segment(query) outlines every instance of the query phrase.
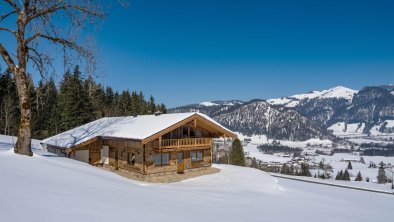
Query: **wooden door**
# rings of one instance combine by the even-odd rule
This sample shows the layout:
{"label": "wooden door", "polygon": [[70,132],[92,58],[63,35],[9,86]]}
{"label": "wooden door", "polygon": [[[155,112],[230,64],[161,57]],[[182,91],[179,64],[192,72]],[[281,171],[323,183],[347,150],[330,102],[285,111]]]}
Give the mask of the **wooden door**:
{"label": "wooden door", "polygon": [[177,155],[177,172],[180,173],[184,173],[184,163],[183,152],[178,152]]}
{"label": "wooden door", "polygon": [[93,165],[97,165],[100,164],[101,155],[101,151],[98,149],[92,149],[90,150],[89,151],[89,163]]}
{"label": "wooden door", "polygon": [[117,171],[118,169],[118,162],[119,158],[118,151],[117,149],[114,149],[114,166]]}

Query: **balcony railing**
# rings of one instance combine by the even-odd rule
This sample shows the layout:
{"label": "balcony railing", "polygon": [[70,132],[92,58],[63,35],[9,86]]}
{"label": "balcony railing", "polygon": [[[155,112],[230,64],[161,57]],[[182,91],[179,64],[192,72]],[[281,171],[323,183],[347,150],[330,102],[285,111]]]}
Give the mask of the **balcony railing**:
{"label": "balcony railing", "polygon": [[211,146],[212,142],[212,138],[184,138],[182,139],[169,139],[155,140],[153,144],[154,148],[157,149],[178,149],[176,150],[189,149],[194,148]]}

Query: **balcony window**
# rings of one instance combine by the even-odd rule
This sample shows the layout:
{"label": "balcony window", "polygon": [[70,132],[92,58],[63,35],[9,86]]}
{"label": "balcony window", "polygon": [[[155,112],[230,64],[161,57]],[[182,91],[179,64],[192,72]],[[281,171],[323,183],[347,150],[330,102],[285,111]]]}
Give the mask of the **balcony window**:
{"label": "balcony window", "polygon": [[187,126],[183,126],[181,129],[181,134],[182,138],[188,138],[188,127]]}

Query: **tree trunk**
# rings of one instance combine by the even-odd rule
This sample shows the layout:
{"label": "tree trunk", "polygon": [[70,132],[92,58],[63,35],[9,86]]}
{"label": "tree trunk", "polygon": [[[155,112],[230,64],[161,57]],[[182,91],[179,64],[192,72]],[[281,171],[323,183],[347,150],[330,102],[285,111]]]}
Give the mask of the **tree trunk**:
{"label": "tree trunk", "polygon": [[14,152],[20,154],[25,155],[32,156],[31,143],[31,107],[29,98],[28,91],[27,77],[24,69],[18,68],[15,72],[15,80],[19,97],[19,101],[21,116],[19,128],[17,141],[14,148]]}
{"label": "tree trunk", "polygon": [[32,156],[31,143],[31,107],[28,88],[28,81],[26,71],[27,62],[26,61],[27,52],[27,48],[25,44],[24,34],[25,30],[25,26],[27,18],[27,14],[26,9],[23,14],[19,14],[17,23],[18,27],[17,36],[17,55],[19,66],[15,66],[14,70],[16,86],[19,98],[19,102],[21,117],[19,126],[18,135],[17,141],[14,148],[14,152],[20,154],[25,155]]}

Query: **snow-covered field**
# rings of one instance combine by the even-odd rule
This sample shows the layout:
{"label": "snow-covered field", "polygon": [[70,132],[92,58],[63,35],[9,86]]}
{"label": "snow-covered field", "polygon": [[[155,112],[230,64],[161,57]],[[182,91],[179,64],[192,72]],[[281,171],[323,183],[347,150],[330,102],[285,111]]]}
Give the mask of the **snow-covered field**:
{"label": "snow-covered field", "polygon": [[297,148],[302,148],[307,146],[308,145],[315,146],[319,145],[324,146],[332,146],[332,142],[331,140],[311,139],[303,141],[299,141],[281,140],[276,140],[268,139],[266,135],[256,135],[248,136],[241,134],[243,133],[236,132],[236,133],[238,137],[242,142],[244,139],[251,139],[250,143],[255,145],[260,144],[272,144],[273,142],[274,141],[281,144],[282,145]]}
{"label": "snow-covered field", "polygon": [[[352,162],[352,170],[349,170],[352,181],[360,170],[363,178],[363,182],[359,182],[351,181],[352,182],[342,181],[332,181],[337,183],[350,185],[373,189],[384,190],[392,191],[389,183],[385,185],[375,183],[378,172],[378,168],[370,168],[368,167],[371,160],[374,164],[378,164],[382,161],[387,164],[394,165],[394,157],[374,156],[363,156],[366,165],[358,162]],[[360,155],[354,155],[346,153],[336,153],[332,156],[324,155],[312,156],[310,157],[312,162],[318,163],[321,161],[332,166],[333,168],[333,180],[338,171],[347,169],[348,163],[340,160],[353,159],[360,159]],[[249,145],[244,147],[244,151],[247,152],[250,157],[254,157],[259,160],[266,162],[270,162],[271,161],[275,162],[286,163],[292,159],[289,157],[283,157],[279,154],[269,155],[271,154],[265,154],[261,152],[257,149],[257,145]],[[317,173],[319,170],[311,170],[312,174]],[[370,180],[370,183],[365,182],[367,176]],[[388,178],[391,178],[391,174],[387,173]],[[324,171],[320,170],[320,174]]]}
{"label": "snow-covered field", "polygon": [[221,169],[220,173],[191,179],[173,184],[146,184],[127,179],[107,171],[74,160],[35,153],[33,157],[20,156],[13,153],[11,146],[3,148],[0,154],[0,191],[0,221],[7,221],[153,221],[284,221],[288,220],[295,221],[388,221],[392,218],[394,210],[394,196],[306,183],[281,179],[276,179],[261,171],[250,168],[221,165],[214,165]]}

